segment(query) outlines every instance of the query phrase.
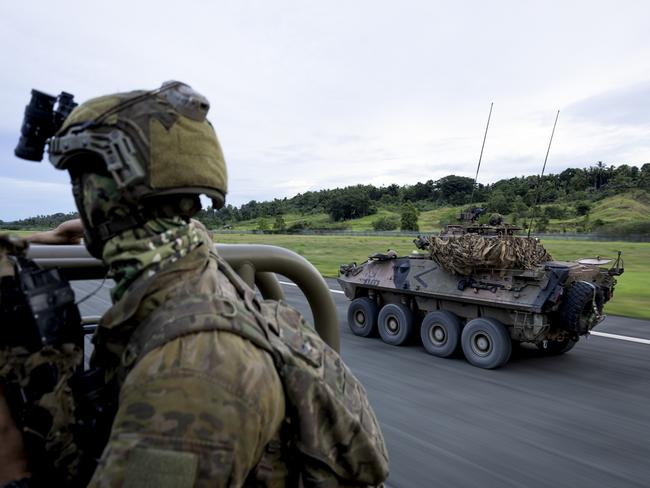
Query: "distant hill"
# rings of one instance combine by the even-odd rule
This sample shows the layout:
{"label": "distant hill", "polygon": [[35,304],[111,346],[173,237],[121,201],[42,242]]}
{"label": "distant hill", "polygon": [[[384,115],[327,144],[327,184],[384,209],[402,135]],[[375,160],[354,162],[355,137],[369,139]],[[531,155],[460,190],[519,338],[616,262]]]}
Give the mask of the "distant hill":
{"label": "distant hill", "polygon": [[[570,232],[591,232],[633,234],[650,234],[650,162],[639,167],[627,165],[608,166],[600,162],[588,168],[569,168],[558,174],[550,174],[543,177],[529,176],[504,179],[490,185],[475,184],[471,178],[450,175],[438,180],[401,186],[394,184],[386,186],[361,185],[307,192],[288,198],[259,202],[253,200],[238,207],[228,205],[218,210],[210,208],[201,211],[197,217],[209,227],[215,229],[254,230],[288,232],[300,232],[306,230],[346,230],[361,231],[384,230],[406,230],[435,231],[454,220],[461,209],[471,206],[483,207],[487,211],[481,218],[486,221],[492,213],[501,213],[510,222],[526,227],[533,217],[533,231]],[[67,219],[74,218],[77,214],[56,214],[0,223],[0,228],[12,230],[52,228]]]}
{"label": "distant hill", "polygon": [[[608,196],[594,203],[586,215],[577,215],[575,206],[568,202],[549,205],[541,205],[538,210],[540,215],[535,221],[533,229],[538,232],[595,232],[614,235],[619,234],[624,235],[629,234],[650,235],[650,193],[640,190],[632,190],[619,195]],[[399,229],[400,209],[379,206],[375,214],[363,217],[336,223],[325,213],[299,214],[293,213],[283,215],[286,230],[297,226],[303,229],[374,231],[373,222],[385,217],[392,217],[397,223],[395,230]],[[438,232],[446,223],[453,223],[464,206],[442,206],[435,209],[421,211],[418,216],[418,230],[424,232]],[[257,230],[273,230],[274,218],[259,217],[238,222],[231,226],[232,230],[252,231]],[[511,212],[502,214],[507,222],[526,227],[530,217],[528,213]],[[562,209],[563,217],[550,219],[547,215],[557,215],[556,207]],[[486,217],[480,219],[485,221]]]}
{"label": "distant hill", "polygon": [[402,218],[406,207],[416,207],[418,231],[436,231],[448,223],[454,222],[461,209],[471,206],[484,207],[486,211],[482,218],[486,222],[492,213],[501,213],[510,222],[526,228],[532,219],[534,232],[595,232],[617,234],[650,234],[650,163],[639,167],[626,165],[609,166],[599,163],[589,168],[569,168],[560,173],[544,176],[541,181],[535,176],[504,179],[491,185],[475,184],[471,178],[450,175],[439,180],[403,186],[393,185],[379,187],[362,185],[299,194],[291,198],[266,202],[251,201],[237,208],[228,206],[217,211],[210,209],[201,212],[200,218],[214,229],[225,225],[232,229],[292,232],[299,232],[306,229],[321,230],[344,230],[363,231],[404,229]]}

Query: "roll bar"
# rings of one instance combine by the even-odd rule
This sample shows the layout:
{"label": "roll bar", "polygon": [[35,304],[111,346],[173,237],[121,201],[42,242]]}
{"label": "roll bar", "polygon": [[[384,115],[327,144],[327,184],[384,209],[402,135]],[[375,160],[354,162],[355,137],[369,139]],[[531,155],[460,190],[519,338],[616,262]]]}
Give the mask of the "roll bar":
{"label": "roll bar", "polygon": [[[290,250],[276,246],[264,245],[230,244],[215,244],[217,251],[251,287],[257,286],[264,299],[284,299],[284,294],[275,273],[283,275],[296,283],[306,297],[314,317],[314,325],[317,332],[330,347],[339,352],[340,348],[339,325],[334,300],[325,281],[318,271],[305,258]],[[60,268],[69,280],[102,279],[108,271],[101,261],[89,255],[83,245],[34,245],[29,246],[28,257],[44,268]]]}

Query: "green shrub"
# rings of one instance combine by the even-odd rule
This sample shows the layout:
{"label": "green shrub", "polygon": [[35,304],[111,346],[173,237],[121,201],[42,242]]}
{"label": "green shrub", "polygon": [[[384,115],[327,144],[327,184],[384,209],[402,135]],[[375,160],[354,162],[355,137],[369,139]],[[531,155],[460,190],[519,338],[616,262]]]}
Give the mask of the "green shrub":
{"label": "green shrub", "polygon": [[275,220],[273,226],[273,230],[278,232],[282,232],[286,230],[286,223],[282,215],[278,215]]}
{"label": "green shrub", "polygon": [[398,218],[393,216],[384,216],[377,219],[372,222],[372,226],[375,231],[389,231],[396,230],[400,223]]}
{"label": "green shrub", "polygon": [[419,231],[418,218],[419,212],[416,207],[412,203],[408,202],[402,207],[401,222],[400,226],[402,231]]}

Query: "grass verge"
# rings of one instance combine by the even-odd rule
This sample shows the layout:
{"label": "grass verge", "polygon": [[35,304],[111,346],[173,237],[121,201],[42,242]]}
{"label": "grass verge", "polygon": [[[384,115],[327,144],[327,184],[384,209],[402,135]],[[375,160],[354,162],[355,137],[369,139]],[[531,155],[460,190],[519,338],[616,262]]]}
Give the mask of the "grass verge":
{"label": "grass verge", "polygon": [[[545,240],[544,245],[556,260],[569,260],[597,256],[615,258],[618,250],[622,251],[625,264],[625,273],[618,280],[614,297],[605,307],[608,314],[650,319],[650,243],[558,240]],[[243,243],[276,245],[290,249],[306,258],[326,277],[337,277],[339,264],[353,262],[364,262],[370,253],[394,249],[401,255],[408,255],[414,248],[411,237],[391,236],[321,236],[237,234],[223,234],[215,233],[215,241],[225,243]],[[12,235],[26,236],[34,231],[10,231]]]}

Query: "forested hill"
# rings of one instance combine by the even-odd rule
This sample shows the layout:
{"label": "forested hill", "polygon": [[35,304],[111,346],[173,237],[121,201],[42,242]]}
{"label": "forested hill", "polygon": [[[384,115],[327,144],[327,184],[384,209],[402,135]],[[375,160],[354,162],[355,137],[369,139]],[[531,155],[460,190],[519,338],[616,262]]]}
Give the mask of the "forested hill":
{"label": "forested hill", "polygon": [[[402,230],[435,230],[452,221],[460,208],[471,205],[486,207],[487,211],[483,218],[487,220],[492,212],[507,215],[510,221],[524,226],[535,213],[534,231],[576,231],[581,232],[602,231],[650,234],[650,162],[639,167],[627,165],[607,166],[600,162],[588,168],[568,168],[560,173],[545,175],[539,185],[539,176],[519,177],[501,180],[491,185],[474,184],[473,179],[454,175],[405,186],[391,185],[387,186],[359,185],[333,189],[307,192],[293,197],[263,202],[251,201],[239,207],[227,206],[219,210],[208,209],[201,212],[200,219],[212,228],[227,226],[236,229],[290,231],[298,232],[305,229]],[[538,208],[533,212],[534,201],[538,201]]]}
{"label": "forested hill", "polygon": [[[262,202],[251,201],[238,207],[229,205],[219,210],[209,208],[200,212],[198,218],[211,228],[231,227],[263,230],[296,231],[307,229],[334,229],[359,228],[352,223],[362,221],[368,229],[389,230],[398,228],[417,230],[424,222],[427,230],[443,225],[445,219],[452,219],[457,206],[478,205],[488,208],[485,217],[491,213],[500,213],[521,224],[528,221],[536,200],[539,204],[536,211],[535,230],[581,231],[604,230],[643,233],[650,233],[650,162],[639,167],[627,165],[610,166],[599,163],[586,169],[569,168],[558,174],[544,175],[540,185],[538,175],[505,179],[490,185],[474,184],[471,178],[452,175],[433,181],[402,186],[394,184],[388,186],[358,185],[341,188],[306,192],[293,197]],[[0,228],[17,230],[51,228],[63,221],[75,217],[75,213],[33,217],[13,222],[0,222]],[[422,219],[424,214],[436,215],[440,220]],[[621,215],[615,214],[619,208]]]}

